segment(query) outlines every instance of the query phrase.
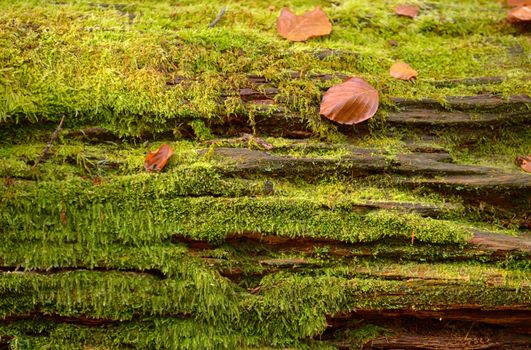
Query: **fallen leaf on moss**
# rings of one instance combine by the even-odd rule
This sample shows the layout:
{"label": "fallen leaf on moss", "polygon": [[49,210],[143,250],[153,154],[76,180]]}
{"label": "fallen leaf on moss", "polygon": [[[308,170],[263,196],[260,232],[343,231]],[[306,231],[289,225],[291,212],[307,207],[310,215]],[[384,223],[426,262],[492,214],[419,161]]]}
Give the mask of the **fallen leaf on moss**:
{"label": "fallen leaf on moss", "polygon": [[64,207],[60,212],[60,221],[62,225],[67,225],[68,222],[66,210]]}
{"label": "fallen leaf on moss", "polygon": [[413,18],[415,18],[418,14],[420,10],[419,6],[413,5],[398,5],[395,9],[395,14],[402,16]]}
{"label": "fallen leaf on moss", "polygon": [[359,123],[372,117],[377,112],[379,100],[378,91],[368,83],[362,79],[357,77],[353,77],[340,84],[333,86],[324,94],[320,108],[320,114],[327,118],[342,124],[346,124],[350,125]]}
{"label": "fallen leaf on moss", "polygon": [[310,38],[322,36],[330,34],[332,30],[332,25],[327,16],[321,9],[320,7],[316,7],[313,11],[310,11],[298,16],[285,7],[281,11],[280,15],[277,20],[277,29],[279,34],[283,37],[291,41],[304,41]]}
{"label": "fallen leaf on moss", "polygon": [[144,161],[144,167],[147,171],[152,172],[157,171],[161,171],[167,163],[170,158],[173,154],[173,150],[169,144],[163,144],[156,150],[149,153],[146,157]]}
{"label": "fallen leaf on moss", "polygon": [[96,176],[92,178],[92,183],[94,186],[98,186],[101,185],[102,181],[102,178],[98,176]]}
{"label": "fallen leaf on moss", "polygon": [[395,78],[397,79],[406,80],[411,80],[417,77],[417,71],[415,71],[412,67],[407,64],[403,62],[397,62],[391,66],[390,71],[390,75]]}
{"label": "fallen leaf on moss", "polygon": [[531,4],[531,0],[508,0],[507,3],[507,5],[512,7],[519,6],[530,6]]}
{"label": "fallen leaf on moss", "polygon": [[510,10],[507,17],[510,22],[515,23],[530,22],[531,20],[531,7],[529,6],[519,6],[521,7],[516,7]]}
{"label": "fallen leaf on moss", "polygon": [[529,156],[520,156],[516,158],[516,162],[521,168],[523,170],[526,172],[527,172],[531,173],[531,155],[527,155]]}

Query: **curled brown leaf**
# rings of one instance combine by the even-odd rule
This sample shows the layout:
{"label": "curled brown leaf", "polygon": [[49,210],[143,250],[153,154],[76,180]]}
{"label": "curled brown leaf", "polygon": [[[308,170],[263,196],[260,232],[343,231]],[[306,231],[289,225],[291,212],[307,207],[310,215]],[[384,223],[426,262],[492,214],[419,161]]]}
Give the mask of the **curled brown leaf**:
{"label": "curled brown leaf", "polygon": [[411,80],[417,77],[418,74],[416,70],[415,70],[410,66],[406,63],[402,62],[397,62],[391,66],[390,71],[390,75],[395,78],[397,79],[406,80]]}
{"label": "curled brown leaf", "polygon": [[379,100],[378,91],[363,79],[356,77],[352,77],[340,84],[333,86],[324,94],[320,108],[320,114],[327,118],[342,124],[346,124],[350,125],[359,123],[372,117],[377,112]]}
{"label": "curled brown leaf", "polygon": [[310,38],[322,36],[330,34],[332,30],[332,25],[327,16],[320,7],[316,7],[313,11],[310,11],[298,16],[293,13],[287,8],[283,8],[277,20],[277,29],[279,34],[283,37],[291,41],[304,41]]}
{"label": "curled brown leaf", "polygon": [[516,23],[527,23],[531,21],[531,6],[521,6],[513,8],[509,12],[507,18],[509,22]]}
{"label": "curled brown leaf", "polygon": [[420,10],[419,6],[413,5],[398,5],[395,9],[395,14],[402,16],[413,18],[415,18],[418,14]]}
{"label": "curled brown leaf", "polygon": [[531,6],[531,0],[508,0],[507,3],[507,5],[511,7],[520,6]]}
{"label": "curled brown leaf", "polygon": [[157,171],[161,171],[167,163],[170,158],[173,154],[173,150],[169,144],[163,144],[156,150],[149,153],[146,157],[144,161],[144,167],[147,171],[152,172]]}
{"label": "curled brown leaf", "polygon": [[527,172],[531,173],[531,155],[527,155],[529,156],[520,156],[516,158],[516,162],[520,167],[520,168],[526,172]]}

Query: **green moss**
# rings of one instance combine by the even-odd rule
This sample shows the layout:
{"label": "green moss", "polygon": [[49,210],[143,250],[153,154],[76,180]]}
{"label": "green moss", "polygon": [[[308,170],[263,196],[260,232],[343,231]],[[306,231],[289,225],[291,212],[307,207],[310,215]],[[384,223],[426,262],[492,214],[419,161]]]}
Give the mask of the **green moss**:
{"label": "green moss", "polygon": [[[239,107],[233,103],[218,105],[218,99],[227,90],[249,87],[244,78],[246,74],[261,73],[280,87],[280,100],[286,101],[287,111],[297,113],[317,131],[332,135],[334,131],[319,122],[316,108],[320,99],[320,89],[331,85],[286,78],[286,71],[311,72],[341,72],[366,78],[380,90],[385,88],[384,103],[389,96],[430,97],[473,94],[480,91],[501,94],[530,93],[525,79],[529,62],[529,42],[504,22],[505,11],[500,3],[477,0],[462,3],[439,1],[421,5],[421,15],[414,20],[395,16],[392,10],[399,0],[373,5],[359,0],[346,1],[337,6],[316,1],[293,3],[292,7],[299,12],[320,4],[335,25],[331,36],[302,43],[290,43],[278,37],[274,24],[282,3],[277,1],[248,3],[233,2],[219,25],[209,30],[208,25],[223,4],[208,2],[181,3],[177,8],[170,1],[156,2],[127,1],[123,7],[99,6],[87,1],[55,3],[33,0],[0,5],[0,46],[3,52],[0,69],[1,92],[6,102],[0,111],[0,121],[57,121],[63,113],[68,115],[67,125],[74,126],[97,123],[123,135],[137,135],[174,129],[193,120],[216,122],[218,118],[234,113]],[[441,88],[432,84],[433,80],[479,75],[506,77],[505,83],[478,87],[460,86]],[[418,84],[398,81],[388,76],[388,69],[395,60],[405,60],[419,71]],[[185,76],[186,82],[168,87],[166,81]],[[324,48],[333,49],[330,55],[320,55]],[[395,47],[387,43],[391,38],[399,44]]]}
{"label": "green moss", "polygon": [[[133,348],[231,349],[240,348],[331,348],[321,337],[327,329],[326,316],[358,309],[431,309],[447,305],[476,304],[488,307],[530,304],[529,267],[526,254],[509,254],[504,258],[464,246],[485,216],[466,211],[462,198],[418,188],[402,188],[385,175],[353,177],[346,158],[352,147],[375,148],[390,160],[410,149],[404,140],[416,138],[414,130],[401,130],[390,138],[384,117],[393,107],[390,96],[443,100],[444,96],[492,93],[504,96],[531,93],[528,82],[530,42],[505,21],[506,10],[501,3],[484,0],[416,2],[422,11],[415,20],[396,16],[392,11],[398,0],[384,2],[296,0],[290,4],[297,14],[320,4],[334,24],[332,35],[302,43],[290,43],[277,36],[275,22],[283,3],[277,0],[233,1],[215,29],[207,28],[225,2],[115,0],[99,4],[89,1],[14,1],[0,3],[0,98],[6,102],[0,105],[0,266],[0,316],[15,317],[0,320],[0,347],[7,341],[12,348],[110,349]],[[234,170],[234,164],[215,156],[215,146],[260,147],[218,140],[205,152],[199,151],[224,122],[243,117],[254,133],[273,116],[310,128],[320,141],[297,142],[263,136],[278,156],[325,158],[327,163],[313,173],[292,171],[284,178],[271,171],[252,174]],[[381,111],[368,122],[369,136],[349,138],[317,114],[322,92],[341,79],[321,81],[309,78],[316,73],[358,75],[380,90]],[[506,124],[466,149],[452,130],[440,131],[427,145],[449,150],[458,163],[490,165],[515,171],[514,158],[529,151],[529,132]],[[191,127],[197,142],[168,140],[175,152],[163,173],[144,173],[143,158],[162,142],[137,144],[138,138],[94,145],[72,140],[67,131],[87,126],[104,127],[121,136],[185,135]],[[228,236],[251,233],[352,243],[343,257],[330,243],[293,251],[226,242]],[[430,205],[441,212],[435,219],[404,210],[370,209],[363,204],[380,201]],[[276,87],[280,90],[271,106],[247,104],[240,99],[237,89]],[[403,59],[420,73],[415,83],[395,80],[387,75],[390,65]],[[385,331],[368,325],[340,335],[357,345]],[[477,85],[436,83],[441,80],[476,76],[501,76],[502,83]],[[62,115],[66,115],[65,129],[51,147],[49,158],[32,168]],[[220,245],[203,250],[174,242],[176,237],[203,240]],[[264,260],[303,258],[307,263],[292,269],[287,265],[268,265]],[[69,324],[70,318],[106,320],[105,324],[90,326]],[[264,76],[268,84],[256,88],[246,78],[253,74]],[[226,271],[243,274],[231,280],[222,276]]]}
{"label": "green moss", "polygon": [[334,337],[340,341],[345,342],[347,346],[354,348],[354,347],[359,348],[363,347],[363,345],[379,336],[389,334],[388,330],[382,327],[371,324],[365,324],[354,328],[350,328],[334,332]]}
{"label": "green moss", "polygon": [[135,244],[163,241],[177,235],[218,242],[230,234],[248,231],[294,237],[328,238],[348,242],[373,241],[389,237],[409,239],[413,230],[420,241],[440,243],[463,243],[471,236],[470,230],[464,225],[450,221],[423,218],[417,215],[378,211],[362,214],[353,211],[348,202],[329,203],[325,201],[308,199],[262,197],[218,198],[207,197],[193,198],[174,198],[158,194],[150,198],[147,194],[131,188],[121,188],[119,202],[106,200],[107,194],[103,197],[91,195],[91,182],[84,196],[69,197],[58,188],[41,186],[37,209],[35,198],[24,199],[18,195],[15,200],[6,202],[0,217],[5,237],[18,240],[45,239],[49,241],[100,242],[121,242]]}
{"label": "green moss", "polygon": [[470,164],[475,164],[500,168],[515,171],[518,167],[515,162],[516,158],[520,156],[526,156],[531,148],[531,131],[529,127],[523,127],[518,130],[506,128],[502,128],[491,135],[480,138],[472,143],[467,143],[457,138],[450,137],[446,140],[445,145],[451,151],[452,157],[461,163]]}
{"label": "green moss", "polygon": [[196,320],[172,318],[164,319],[147,319],[138,321],[107,325],[101,328],[68,324],[59,324],[51,322],[14,322],[7,326],[0,325],[0,333],[9,334],[14,337],[10,344],[14,349],[43,348],[78,349],[84,348],[97,349],[121,349],[129,347],[157,349],[165,349],[169,348],[180,349],[227,349],[248,348],[259,345],[264,342],[231,330],[223,330]]}
{"label": "green moss", "polygon": [[[247,342],[258,342],[274,346],[286,346],[295,345],[307,338],[318,337],[326,328],[325,315],[361,308],[430,308],[447,303],[498,306],[530,303],[530,292],[524,289],[515,294],[513,289],[502,286],[489,286],[475,281],[445,282],[438,285],[430,282],[405,283],[401,281],[384,280],[367,278],[348,278],[329,275],[315,276],[301,276],[295,273],[279,273],[267,276],[260,282],[260,292],[255,295],[235,293],[222,281],[212,276],[197,284],[197,270],[188,275],[195,278],[196,283],[183,278],[159,280],[150,276],[134,275],[112,272],[74,272],[45,275],[20,274],[2,275],[0,279],[0,293],[4,296],[0,309],[5,316],[35,309],[45,313],[73,317],[77,315],[84,315],[121,321],[122,332],[111,336],[117,342],[124,341],[122,337],[128,337],[133,344],[143,344],[127,327],[136,323],[122,322],[139,313],[147,316],[180,314],[185,317],[192,311],[193,318],[176,320],[179,324],[190,322],[196,325],[195,329],[186,327],[176,332],[172,338],[191,338],[198,342],[205,326],[220,331],[224,330],[226,335],[215,341],[222,342],[241,340],[237,335],[244,335]],[[169,326],[173,321],[164,317],[153,322],[157,324]],[[102,327],[97,330],[82,334],[86,337],[106,332]],[[11,334],[16,333],[16,326],[8,326]],[[0,332],[5,333],[5,327],[0,327]]]}

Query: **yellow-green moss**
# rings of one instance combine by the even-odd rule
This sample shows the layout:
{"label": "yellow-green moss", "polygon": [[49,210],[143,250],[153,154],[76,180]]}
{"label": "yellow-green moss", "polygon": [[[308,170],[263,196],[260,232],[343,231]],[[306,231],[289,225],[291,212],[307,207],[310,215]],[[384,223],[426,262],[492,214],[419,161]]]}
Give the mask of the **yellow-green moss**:
{"label": "yellow-green moss", "polygon": [[[233,1],[221,21],[213,30],[206,28],[224,2],[181,2],[177,7],[170,1],[124,1],[125,5],[100,5],[87,1],[71,1],[56,3],[35,0],[0,3],[0,50],[3,54],[0,63],[1,95],[6,102],[0,108],[0,121],[57,121],[63,113],[67,115],[67,125],[100,124],[122,135],[137,135],[174,129],[194,119],[218,119],[239,109],[234,103],[219,104],[219,98],[226,91],[249,86],[244,78],[246,74],[261,74],[280,87],[280,100],[288,100],[287,109],[300,115],[316,130],[321,129],[315,122],[318,118],[316,107],[320,99],[320,90],[333,84],[285,78],[288,71],[330,73],[337,72],[362,76],[382,91],[382,101],[386,104],[389,96],[437,97],[485,92],[503,94],[530,93],[526,78],[529,64],[529,42],[504,20],[506,12],[501,3],[483,0],[460,2],[437,1],[421,5],[420,15],[414,20],[396,16],[392,9],[400,2],[370,3],[358,0],[345,1],[337,5],[319,1],[299,1],[291,6],[298,13],[320,4],[335,26],[331,36],[302,43],[290,43],[276,35],[275,20],[283,3],[276,1],[246,3]],[[442,88],[432,84],[435,80],[475,76],[504,76],[504,83],[479,86],[460,85]],[[394,80],[388,74],[388,69],[395,60],[404,60],[420,72],[416,84]],[[165,82],[183,76],[186,82],[169,87]],[[389,45],[391,38],[398,46]]]}

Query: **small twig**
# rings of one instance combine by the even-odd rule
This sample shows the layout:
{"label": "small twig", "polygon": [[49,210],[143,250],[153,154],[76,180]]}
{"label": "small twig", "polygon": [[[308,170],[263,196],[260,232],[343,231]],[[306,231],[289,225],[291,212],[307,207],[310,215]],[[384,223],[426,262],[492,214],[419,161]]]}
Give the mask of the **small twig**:
{"label": "small twig", "polygon": [[41,154],[35,163],[32,167],[33,170],[43,159],[49,152],[50,149],[53,143],[56,139],[58,137],[59,133],[61,130],[64,122],[65,116],[63,115],[58,126],[52,135],[49,141],[46,145]]}
{"label": "small twig", "polygon": [[472,322],[472,323],[467,333],[466,334],[466,335],[464,339],[466,340],[467,339],[470,332],[475,324],[475,322]]}
{"label": "small twig", "polygon": [[227,8],[227,6],[226,6],[222,8],[215,19],[209,26],[209,28],[211,28],[215,26],[221,19],[225,12]]}

